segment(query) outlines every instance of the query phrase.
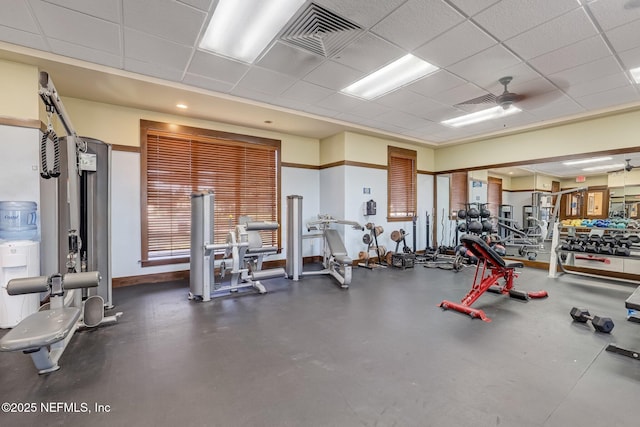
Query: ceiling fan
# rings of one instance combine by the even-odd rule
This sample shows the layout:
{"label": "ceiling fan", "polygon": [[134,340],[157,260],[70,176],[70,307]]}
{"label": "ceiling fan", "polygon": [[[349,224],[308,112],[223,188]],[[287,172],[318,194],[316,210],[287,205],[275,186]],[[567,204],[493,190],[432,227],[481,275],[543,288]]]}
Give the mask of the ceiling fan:
{"label": "ceiling fan", "polygon": [[456,104],[455,106],[483,104],[490,104],[494,103],[501,107],[505,110],[511,107],[511,105],[526,98],[526,96],[510,92],[507,86],[514,79],[510,76],[506,76],[499,79],[498,82],[504,86],[504,91],[499,95],[488,94],[478,97]]}
{"label": "ceiling fan", "polygon": [[620,172],[624,171],[629,172],[635,168],[637,166],[632,165],[631,163],[631,159],[625,159],[625,165],[623,169],[621,169],[611,172]]}

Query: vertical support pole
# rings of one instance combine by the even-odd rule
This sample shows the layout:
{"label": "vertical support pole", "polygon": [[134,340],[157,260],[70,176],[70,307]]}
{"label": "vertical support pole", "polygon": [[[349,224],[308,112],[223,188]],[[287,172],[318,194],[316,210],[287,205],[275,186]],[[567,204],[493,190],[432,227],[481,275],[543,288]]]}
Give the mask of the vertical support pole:
{"label": "vertical support pole", "polygon": [[550,256],[548,277],[555,278],[557,274],[556,275],[557,270],[558,256],[556,250],[558,244],[559,238],[559,227],[560,223],[556,221],[553,225],[553,231]]}
{"label": "vertical support pole", "polygon": [[287,198],[287,238],[286,273],[288,278],[298,282],[302,272],[302,201],[303,197],[299,195],[289,195]]}
{"label": "vertical support pole", "polygon": [[212,266],[214,256],[213,252],[205,249],[206,245],[213,244],[214,236],[213,213],[214,193],[192,193],[191,198],[190,270],[190,297],[202,297],[203,301],[209,301],[211,294],[211,289],[213,281],[213,274],[214,270]]}

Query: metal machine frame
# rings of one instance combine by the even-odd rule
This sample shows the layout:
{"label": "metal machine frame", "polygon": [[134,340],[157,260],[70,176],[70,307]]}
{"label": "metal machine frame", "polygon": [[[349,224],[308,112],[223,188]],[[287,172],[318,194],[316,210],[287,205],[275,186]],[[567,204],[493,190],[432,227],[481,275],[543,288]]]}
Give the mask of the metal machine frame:
{"label": "metal machine frame", "polygon": [[352,259],[349,258],[341,238],[335,229],[330,228],[331,224],[341,224],[348,225],[357,230],[364,230],[363,226],[354,221],[336,219],[328,215],[319,215],[317,220],[312,221],[307,224],[307,230],[317,229],[323,232],[319,235],[306,235],[313,238],[323,237],[323,270],[303,271],[302,241],[303,237],[302,222],[302,203],[303,197],[299,195],[288,195],[287,200],[288,221],[287,236],[286,274],[288,278],[297,281],[303,276],[320,275],[328,274],[334,278],[343,289],[347,289],[351,283],[352,275]]}
{"label": "metal machine frame", "polygon": [[[281,268],[262,270],[262,262],[264,256],[277,253],[277,248],[270,248],[256,247],[251,242],[250,233],[262,230],[271,230],[279,228],[277,223],[247,221],[238,225],[228,233],[226,243],[214,244],[214,212],[215,194],[210,192],[192,193],[191,200],[191,236],[190,259],[190,286],[189,299],[204,301],[209,301],[213,298],[231,292],[235,292],[245,288],[254,288],[261,294],[266,293],[266,289],[260,281],[280,277],[286,277],[285,270]],[[228,271],[231,275],[230,283],[226,285],[216,285],[214,274],[217,267],[224,278]],[[216,254],[221,255],[221,259],[216,259]]]}

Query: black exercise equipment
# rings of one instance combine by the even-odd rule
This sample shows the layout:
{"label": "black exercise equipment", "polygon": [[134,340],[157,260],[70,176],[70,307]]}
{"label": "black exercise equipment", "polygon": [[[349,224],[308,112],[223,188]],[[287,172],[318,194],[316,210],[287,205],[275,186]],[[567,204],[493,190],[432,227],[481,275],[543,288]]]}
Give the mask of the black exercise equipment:
{"label": "black exercise equipment", "polygon": [[574,321],[580,323],[586,323],[587,321],[591,321],[592,325],[596,331],[604,333],[610,333],[614,327],[614,323],[610,317],[591,316],[588,310],[575,307],[573,307],[570,312],[570,314]]}
{"label": "black exercise equipment", "polygon": [[463,220],[467,218],[467,211],[463,209],[462,209],[457,212],[457,218]]}
{"label": "black exercise equipment", "polygon": [[531,298],[543,298],[549,295],[543,290],[536,292],[522,292],[514,290],[514,279],[518,277],[514,269],[524,267],[521,262],[506,263],[483,239],[477,236],[467,234],[461,237],[461,242],[478,260],[472,288],[459,303],[443,300],[439,306],[444,309],[451,309],[469,315],[473,318],[479,318],[486,322],[491,321],[482,310],[470,307],[479,297],[501,279],[505,281],[504,285],[492,288],[492,292],[507,294],[513,298],[527,300]]}
{"label": "black exercise equipment", "polygon": [[[640,360],[640,351],[632,350],[620,347],[615,344],[609,344],[606,348],[607,351],[619,354],[636,360]],[[640,311],[640,286],[625,300],[625,307],[630,310]],[[633,322],[633,317],[630,317],[629,320]]]}
{"label": "black exercise equipment", "polygon": [[491,221],[486,219],[481,222],[482,226],[482,231],[488,233],[492,232],[493,228],[493,225]]}
{"label": "black exercise equipment", "polygon": [[481,234],[483,231],[483,224],[478,221],[473,220],[468,222],[466,227],[468,232],[476,234]]}
{"label": "black exercise equipment", "polygon": [[477,208],[473,207],[467,210],[467,216],[472,219],[476,219],[480,217],[480,212]]}

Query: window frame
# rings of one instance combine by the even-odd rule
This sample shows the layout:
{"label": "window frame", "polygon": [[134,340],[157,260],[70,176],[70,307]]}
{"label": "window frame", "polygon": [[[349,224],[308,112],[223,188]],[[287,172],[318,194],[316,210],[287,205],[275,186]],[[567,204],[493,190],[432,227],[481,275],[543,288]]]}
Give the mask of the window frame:
{"label": "window frame", "polygon": [[[149,132],[171,134],[178,138],[182,138],[215,144],[215,140],[227,145],[238,143],[273,147],[276,154],[276,198],[275,203],[276,207],[275,220],[281,223],[281,141],[279,140],[194,127],[140,119],[140,199],[141,229],[141,267],[176,264],[189,262],[189,255],[164,258],[159,259],[149,258],[149,246],[148,188],[149,183],[147,178],[148,170],[148,152],[147,145]],[[282,235],[280,226],[276,232],[277,247],[281,249]]]}
{"label": "window frame", "polygon": [[[417,151],[392,146],[388,146],[387,173],[387,222],[402,222],[412,220],[417,216]],[[397,215],[397,211],[392,213],[392,197],[397,197],[397,192],[393,192],[393,186],[396,179],[391,175],[395,172],[401,172],[392,170],[392,162],[398,159],[407,160],[411,161],[411,181],[408,185],[411,187],[410,194],[411,200],[406,200],[406,193],[404,194],[405,199],[401,204],[413,211],[413,215]]]}

